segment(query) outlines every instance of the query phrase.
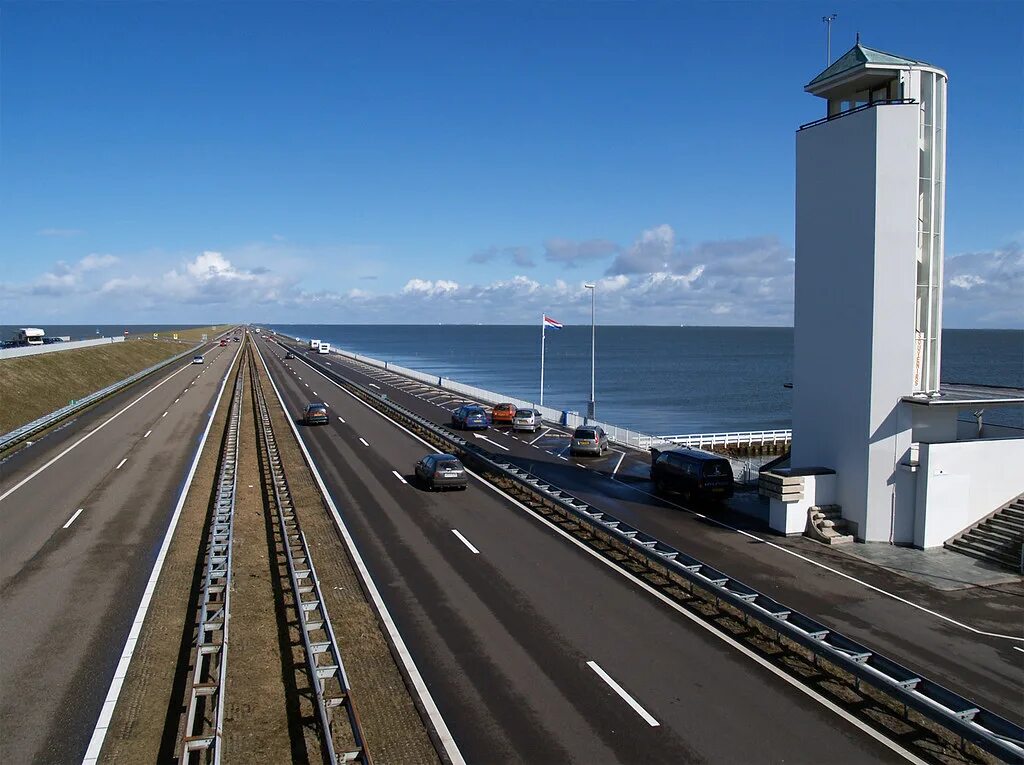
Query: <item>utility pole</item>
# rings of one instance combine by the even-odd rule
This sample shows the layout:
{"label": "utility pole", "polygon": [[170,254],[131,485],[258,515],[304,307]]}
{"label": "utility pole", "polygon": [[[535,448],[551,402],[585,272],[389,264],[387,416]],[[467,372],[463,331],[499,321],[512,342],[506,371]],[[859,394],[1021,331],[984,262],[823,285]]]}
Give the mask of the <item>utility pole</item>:
{"label": "utility pole", "polygon": [[831,24],[837,19],[838,13],[834,13],[822,17],[822,21],[826,26],[826,35],[827,39],[826,54],[826,68],[832,63],[831,54]]}

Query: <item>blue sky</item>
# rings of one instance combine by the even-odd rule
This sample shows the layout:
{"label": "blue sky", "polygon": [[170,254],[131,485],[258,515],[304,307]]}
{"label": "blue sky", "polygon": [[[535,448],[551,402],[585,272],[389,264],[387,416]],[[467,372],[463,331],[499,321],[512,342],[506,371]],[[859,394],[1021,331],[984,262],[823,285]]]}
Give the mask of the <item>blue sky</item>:
{"label": "blue sky", "polygon": [[789,324],[792,320],[794,129],[823,114],[823,103],[801,90],[825,65],[823,13],[837,11],[832,53],[848,50],[858,29],[866,45],[939,64],[950,74],[946,326],[1024,326],[1024,256],[1022,92],[1023,2],[954,3],[307,3],[0,3],[0,311],[5,322],[199,322],[245,319],[280,322],[534,322],[543,309],[565,322],[590,318],[582,281],[601,280],[604,323]]}

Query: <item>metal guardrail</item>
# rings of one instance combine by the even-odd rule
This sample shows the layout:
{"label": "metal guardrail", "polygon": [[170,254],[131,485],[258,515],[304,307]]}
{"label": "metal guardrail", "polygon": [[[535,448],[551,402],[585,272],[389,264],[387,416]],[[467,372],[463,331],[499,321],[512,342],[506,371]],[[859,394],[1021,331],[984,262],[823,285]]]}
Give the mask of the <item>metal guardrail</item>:
{"label": "metal guardrail", "polygon": [[644,436],[639,439],[638,446],[643,447],[649,447],[660,442],[673,444],[690,448],[698,448],[740,446],[770,445],[775,446],[792,442],[792,430],[788,429],[702,434]]}
{"label": "metal guardrail", "polygon": [[[306,539],[301,530],[281,460],[270,414],[258,375],[255,358],[250,353],[250,374],[255,399],[258,407],[262,446],[273,489],[277,520],[302,637],[310,684],[314,691],[322,743],[330,765],[342,762],[357,762],[369,765],[372,761],[365,742],[338,644],[332,627]],[[344,706],[355,747],[339,755],[335,744],[332,710]]]}
{"label": "metal guardrail", "polygon": [[181,762],[186,765],[205,757],[205,761],[219,764],[221,760],[221,742],[223,731],[232,567],[232,549],[238,449],[244,371],[240,366],[235,382],[227,430],[223,446],[212,517],[207,541],[202,589],[198,612],[193,670],[187,692],[187,714],[182,746]]}
{"label": "metal guardrail", "polygon": [[838,668],[865,683],[964,741],[1011,763],[1024,759],[1024,728],[859,643],[714,568],[525,471],[410,410],[316,362],[306,361],[380,408],[421,429],[457,451],[461,456],[515,483],[636,560],[663,574],[666,578],[703,591],[715,602],[725,604],[772,635],[781,636],[809,651],[814,657]]}
{"label": "metal guardrail", "polygon": [[129,377],[108,386],[19,428],[0,436],[0,453],[69,416],[161,369],[193,353],[207,343],[201,343],[190,349],[134,374]]}
{"label": "metal guardrail", "polygon": [[804,124],[799,127],[797,132],[822,124],[832,121],[876,107],[888,105],[917,104],[917,100],[912,98],[906,98],[902,99],[888,99],[875,101],[863,104],[852,109],[847,110]]}

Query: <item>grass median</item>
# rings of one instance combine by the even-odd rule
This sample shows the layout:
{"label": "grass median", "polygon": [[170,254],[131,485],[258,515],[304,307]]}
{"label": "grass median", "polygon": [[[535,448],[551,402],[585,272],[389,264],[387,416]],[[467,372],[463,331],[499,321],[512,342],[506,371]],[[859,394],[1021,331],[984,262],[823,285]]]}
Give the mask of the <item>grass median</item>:
{"label": "grass median", "polygon": [[177,341],[170,339],[172,333],[162,333],[160,339],[144,338],[127,339],[123,342],[0,360],[0,388],[4,393],[4,405],[0,410],[0,434],[7,433],[88,395],[180,353],[198,343],[204,331],[213,336],[210,327],[179,331]]}

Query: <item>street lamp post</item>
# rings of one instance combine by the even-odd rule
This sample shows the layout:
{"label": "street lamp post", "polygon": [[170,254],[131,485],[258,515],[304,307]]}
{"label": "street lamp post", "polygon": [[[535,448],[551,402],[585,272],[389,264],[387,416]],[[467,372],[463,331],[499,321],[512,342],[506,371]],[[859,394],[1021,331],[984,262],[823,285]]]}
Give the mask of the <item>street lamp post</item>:
{"label": "street lamp post", "polygon": [[596,419],[595,380],[595,315],[596,293],[596,283],[587,283],[583,286],[591,291],[592,301],[592,327],[591,360],[591,393],[588,405],[588,419]]}

